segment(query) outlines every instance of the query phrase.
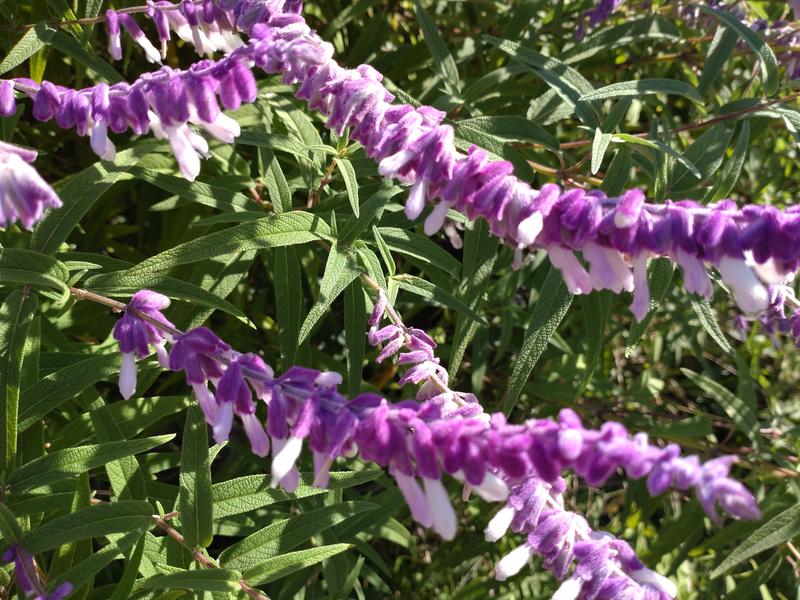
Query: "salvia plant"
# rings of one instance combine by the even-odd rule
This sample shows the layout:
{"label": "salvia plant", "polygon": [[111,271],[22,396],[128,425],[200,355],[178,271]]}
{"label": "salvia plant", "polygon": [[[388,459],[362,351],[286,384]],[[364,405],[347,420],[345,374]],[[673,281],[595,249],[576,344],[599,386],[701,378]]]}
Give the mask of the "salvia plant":
{"label": "salvia plant", "polygon": [[798,474],[800,304],[793,284],[800,265],[799,162],[800,2],[708,1],[337,2],[286,0],[153,0],[125,3],[0,1],[0,425],[0,599],[553,598],[559,600],[798,599],[800,512]]}

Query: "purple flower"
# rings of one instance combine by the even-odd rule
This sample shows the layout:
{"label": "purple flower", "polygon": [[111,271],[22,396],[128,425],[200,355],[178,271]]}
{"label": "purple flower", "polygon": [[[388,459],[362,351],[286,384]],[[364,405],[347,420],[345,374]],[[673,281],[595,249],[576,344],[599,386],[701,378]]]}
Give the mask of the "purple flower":
{"label": "purple flower", "polygon": [[14,93],[14,87],[12,82],[5,80],[7,81],[0,81],[0,116],[6,117],[13,116],[16,111],[16,103]]}
{"label": "purple flower", "polygon": [[267,398],[266,382],[272,379],[273,371],[258,356],[251,354],[237,356],[227,367],[224,373],[217,383],[215,397],[218,407],[213,428],[215,442],[220,443],[227,440],[232,424],[234,414],[241,419],[253,452],[256,456],[265,457],[269,452],[269,439],[263,426],[256,416],[256,407],[253,401],[251,387],[255,390],[260,398]]}
{"label": "purple flower", "polygon": [[57,208],[62,206],[62,202],[53,190],[30,164],[36,157],[36,152],[5,143],[0,141],[0,227],[5,227],[19,220],[24,228],[29,229],[42,218],[45,207]]}
{"label": "purple flower", "polygon": [[112,9],[108,9],[105,14],[105,22],[108,39],[108,52],[114,60],[121,60],[122,56],[121,39],[121,33],[118,13]]}
{"label": "purple flower", "polygon": [[62,583],[53,590],[48,592],[39,577],[33,556],[24,550],[19,544],[14,543],[3,553],[2,560],[7,563],[14,562],[14,575],[20,589],[26,598],[32,600],[62,600],[70,595],[72,591],[72,585],[68,582]]}
{"label": "purple flower", "polygon": [[123,358],[120,370],[119,389],[124,398],[129,398],[135,393],[137,376],[136,359],[150,355],[150,345],[155,349],[159,362],[165,368],[169,368],[169,363],[165,347],[168,337],[162,328],[145,319],[150,319],[169,328],[174,328],[173,324],[160,312],[169,306],[170,300],[164,295],[148,290],[140,290],[131,299],[127,305],[125,313],[115,324],[112,335],[119,343]]}

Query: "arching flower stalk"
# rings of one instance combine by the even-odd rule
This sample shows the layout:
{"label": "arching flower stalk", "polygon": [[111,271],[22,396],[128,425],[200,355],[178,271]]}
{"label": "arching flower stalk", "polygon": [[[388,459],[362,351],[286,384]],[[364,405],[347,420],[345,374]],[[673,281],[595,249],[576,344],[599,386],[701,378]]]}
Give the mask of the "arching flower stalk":
{"label": "arching flower stalk", "polygon": [[[661,448],[650,444],[645,434],[630,435],[622,425],[608,422],[598,430],[586,429],[572,410],[563,410],[557,420],[531,419],[520,425],[510,425],[502,414],[486,415],[474,397],[469,401],[443,384],[436,369],[419,368],[432,356],[430,337],[399,322],[393,324],[409,337],[397,345],[395,335],[383,339],[394,354],[407,344],[409,351],[423,353],[405,362],[425,375],[416,381],[421,384],[416,399],[393,403],[371,392],[348,401],[338,390],[340,374],[294,366],[279,376],[256,355],[238,353],[207,328],[197,328],[184,333],[171,329],[170,369],[184,372],[218,442],[228,438],[236,416],[242,422],[255,454],[265,456],[271,448],[273,485],[293,491],[299,482],[296,463],[306,442],[312,450],[316,485],[326,486],[330,467],[336,458],[356,455],[387,468],[398,484],[416,521],[450,540],[456,535],[457,518],[441,479],[447,473],[489,502],[506,502],[514,511],[523,511],[519,498],[525,485],[563,491],[562,473],[569,468],[592,485],[601,486],[620,469],[630,478],[647,478],[647,489],[655,496],[669,489],[694,490],[711,520],[718,523],[717,505],[736,518],[753,519],[760,517],[756,501],[743,485],[728,476],[733,459],[725,456],[702,464],[697,456],[683,457],[675,444]],[[570,536],[584,545],[558,545],[558,560],[578,564],[573,575],[581,580],[580,586],[599,585],[596,579],[587,579],[580,561],[602,561],[616,567],[610,571],[615,579],[628,572],[625,586],[642,586],[632,573],[641,571],[641,563],[624,557],[622,546],[601,544],[556,499],[538,519],[520,518],[518,530],[529,534],[525,548],[499,565],[499,577],[509,576],[523,554],[539,553],[560,578],[568,572],[555,567],[554,548],[535,541],[551,524],[571,522]],[[165,328],[166,318],[158,312],[131,306],[125,335],[147,340],[151,327]],[[379,295],[372,318],[372,339],[376,342],[380,317],[388,302]],[[506,511],[490,528],[495,538],[514,523]],[[259,404],[266,404],[266,425],[257,415]]]}
{"label": "arching flower stalk", "polygon": [[649,307],[647,264],[651,257],[666,256],[682,267],[686,291],[710,297],[713,289],[706,265],[715,267],[743,312],[757,315],[769,309],[768,285],[783,285],[792,280],[800,264],[800,211],[750,205],[740,209],[730,199],[706,206],[688,200],[657,205],[647,203],[642,191],[631,190],[614,199],[598,191],[568,190],[549,183],[538,190],[515,178],[510,162],[489,160],[488,153],[474,146],[464,155],[455,149],[453,128],[443,123],[444,113],[430,107],[392,104],[393,97],[381,84],[382,75],[367,65],[347,70],[333,61],[333,47],[308,28],[293,3],[240,0],[222,6],[233,13],[237,27],[251,36],[248,42],[217,62],[201,61],[187,71],[162,70],[142,76],[133,85],[98,86],[79,91],[14,79],[14,86],[34,99],[34,115],[92,135],[93,149],[109,159],[115,152],[106,130],[152,132],[169,140],[184,175],[191,180],[200,172],[200,156],[207,154],[207,141],[187,126],[194,122],[223,141],[232,141],[239,132],[237,123],[220,112],[216,94],[227,109],[256,98],[256,87],[250,67],[254,65],[268,73],[281,73],[285,83],[299,85],[297,96],[328,117],[327,126],[341,135],[348,127],[352,138],[363,144],[366,154],[378,162],[380,174],[410,185],[405,214],[412,219],[420,217],[427,204],[436,202],[424,221],[429,236],[442,227],[448,208],[459,210],[471,219],[482,217],[490,223],[492,233],[513,247],[519,264],[527,251],[544,248],[574,295],[603,289],[633,292],[632,312],[641,320]]}

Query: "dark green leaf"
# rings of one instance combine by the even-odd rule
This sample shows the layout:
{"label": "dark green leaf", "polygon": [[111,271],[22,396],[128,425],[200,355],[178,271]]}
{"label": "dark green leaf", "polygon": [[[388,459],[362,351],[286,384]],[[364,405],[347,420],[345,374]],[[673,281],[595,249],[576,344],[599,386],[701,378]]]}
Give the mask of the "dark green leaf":
{"label": "dark green leaf", "polygon": [[174,438],[174,434],[160,436],[70,448],[58,451],[30,462],[12,472],[7,479],[13,493],[19,493],[82,473],[103,465],[108,461],[123,457],[141,453],[163,444]]}
{"label": "dark green leaf", "polygon": [[540,290],[538,299],[534,305],[532,312],[519,353],[514,361],[510,378],[507,384],[507,390],[503,398],[503,410],[507,415],[512,411],[527,380],[534,366],[545,349],[551,337],[566,313],[572,301],[573,296],[568,291],[557,269],[551,266],[546,278]]}
{"label": "dark green leaf", "polygon": [[147,501],[120,501],[94,505],[44,523],[24,536],[22,543],[26,550],[34,554],[40,553],[77,540],[119,533],[138,532],[131,542],[131,546],[139,535],[153,524],[153,509]]}
{"label": "dark green leaf", "polygon": [[180,492],[178,504],[185,541],[191,548],[208,546],[212,542],[213,510],[210,464],[208,446],[207,426],[202,410],[197,406],[191,406],[188,410],[182,438],[180,479]]}

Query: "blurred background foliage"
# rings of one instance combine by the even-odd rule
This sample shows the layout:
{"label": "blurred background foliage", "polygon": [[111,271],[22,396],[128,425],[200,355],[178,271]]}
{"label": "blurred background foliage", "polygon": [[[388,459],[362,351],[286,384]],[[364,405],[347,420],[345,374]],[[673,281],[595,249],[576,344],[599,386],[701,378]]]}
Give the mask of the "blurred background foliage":
{"label": "blurred background foliage", "polygon": [[[140,287],[154,288],[176,299],[167,315],[181,328],[207,324],[239,350],[259,352],[276,369],[298,364],[342,371],[349,392],[377,391],[397,400],[410,394],[397,388],[395,366],[375,364],[362,332],[371,301],[357,280],[330,303],[319,293],[331,249],[311,244],[259,251],[256,243],[181,265],[162,260],[158,268],[127,272],[132,266],[187,242],[291,207],[311,211],[334,228],[338,248],[389,287],[406,322],[432,333],[455,388],[476,393],[487,410],[505,410],[515,422],[572,407],[593,427],[611,419],[709,458],[730,452],[740,457],[739,475],[761,500],[765,521],[712,527],[693,500],[670,495],[650,500],[641,481],[612,480],[602,491],[570,481],[569,503],[595,526],[628,540],[647,564],[677,581],[681,598],[796,599],[799,524],[797,467],[800,363],[793,341],[765,334],[756,323],[742,335],[731,327],[735,309],[720,283],[710,304],[686,294],[668,262],[656,261],[651,269],[655,308],[643,327],[626,310],[631,297],[600,293],[572,299],[543,254],[514,272],[511,252],[488,236],[486,225],[455,223],[461,249],[442,233],[430,239],[402,215],[403,190],[382,182],[359,146],[332,134],[277,78],[261,79],[259,101],[234,113],[244,133],[234,146],[214,142],[197,183],[181,180],[168,146],[149,137],[114,139],[124,152],[113,165],[97,163],[86,139],[31,119],[29,101],[14,119],[0,121],[1,138],[40,149],[39,170],[65,197],[89,211],[54,244],[13,228],[0,234],[2,246],[52,251],[70,270],[69,283],[124,300]],[[349,2],[306,2],[305,15],[347,66],[370,63],[402,101],[429,103],[446,112],[463,150],[472,142],[514,163],[517,175],[537,186],[550,182],[615,192],[638,185],[657,201],[684,198],[792,205],[798,189],[796,84],[782,74],[777,91],[767,90],[757,55],[709,17],[687,25],[673,2],[631,2],[581,40],[575,34],[591,1]],[[508,582],[496,582],[490,573],[498,558],[519,543],[511,534],[494,546],[481,533],[496,508],[477,501],[455,502],[462,521],[457,539],[446,543],[414,524],[391,480],[371,465],[344,462],[341,488],[326,492],[302,487],[296,498],[264,490],[269,463],[252,456],[240,430],[225,448],[212,448],[214,538],[207,550],[212,557],[281,518],[298,517],[305,536],[272,543],[250,578],[272,598],[547,598],[556,585],[538,561]],[[117,349],[109,334],[116,317],[98,305],[43,297],[29,330],[21,404],[62,396],[22,434],[20,465],[45,453],[75,446],[177,432],[177,437],[119,467],[138,469],[146,487],[138,496],[173,511],[181,477],[181,451],[190,397],[181,377],[149,368],[140,376],[139,396],[124,402],[116,391]],[[105,2],[1,0],[1,72],[75,86],[135,76],[152,68],[128,39],[121,63],[109,65],[102,26],[47,24],[105,11]],[[113,463],[86,468],[86,474],[6,499],[34,527],[98,498],[116,497]],[[146,534],[134,598],[235,597],[233,591],[148,591],[139,585],[145,577],[192,568],[192,554],[165,536]],[[137,552],[132,538],[125,561],[114,561],[89,574],[75,598],[110,598]],[[680,82],[678,93],[641,93],[641,89],[586,106],[570,100],[590,89],[643,79]],[[76,540],[57,549],[42,566],[51,579],[83,563],[92,551],[92,541]],[[783,2],[740,2],[748,11],[777,20],[789,11]],[[185,68],[198,58],[181,43],[171,45],[167,64]],[[19,291],[3,288],[5,331],[16,325],[8,312]],[[290,550],[306,552],[284,564],[274,562]],[[116,540],[99,536],[94,550]],[[765,522],[771,529],[750,538]]]}

